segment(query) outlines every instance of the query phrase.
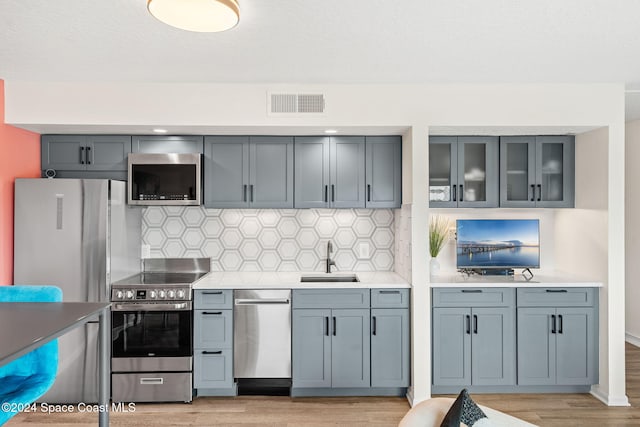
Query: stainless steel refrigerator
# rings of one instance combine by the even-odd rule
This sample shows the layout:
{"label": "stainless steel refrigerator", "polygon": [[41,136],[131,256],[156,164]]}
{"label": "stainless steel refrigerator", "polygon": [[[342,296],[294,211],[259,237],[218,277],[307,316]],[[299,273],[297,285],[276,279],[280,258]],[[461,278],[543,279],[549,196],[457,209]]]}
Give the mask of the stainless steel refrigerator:
{"label": "stainless steel refrigerator", "polygon": [[[14,255],[14,284],[45,284],[59,286],[63,291],[63,300],[67,302],[80,301],[109,301],[111,283],[140,272],[141,208],[126,205],[126,182],[97,179],[15,179]],[[59,339],[59,365],[57,377],[52,389],[39,400],[49,403],[62,403],[97,402],[97,343],[98,323],[92,323],[67,333]]]}

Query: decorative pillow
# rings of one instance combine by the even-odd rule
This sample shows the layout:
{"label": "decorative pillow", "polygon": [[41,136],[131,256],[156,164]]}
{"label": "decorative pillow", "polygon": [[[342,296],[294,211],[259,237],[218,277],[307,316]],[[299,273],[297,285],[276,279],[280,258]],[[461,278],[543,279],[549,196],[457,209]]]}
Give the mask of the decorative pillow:
{"label": "decorative pillow", "polygon": [[461,423],[470,427],[474,426],[479,427],[483,425],[490,425],[485,423],[488,419],[484,413],[470,397],[466,389],[463,389],[445,416],[441,424],[441,427],[460,427]]}

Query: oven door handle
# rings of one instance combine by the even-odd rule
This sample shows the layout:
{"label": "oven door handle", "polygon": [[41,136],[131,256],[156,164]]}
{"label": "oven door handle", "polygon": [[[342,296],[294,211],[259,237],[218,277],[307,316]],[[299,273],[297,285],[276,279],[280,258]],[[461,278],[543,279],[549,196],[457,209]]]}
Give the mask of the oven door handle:
{"label": "oven door handle", "polygon": [[142,310],[149,311],[186,311],[191,310],[190,303],[188,302],[181,302],[179,303],[117,303],[112,306],[112,311],[138,311]]}

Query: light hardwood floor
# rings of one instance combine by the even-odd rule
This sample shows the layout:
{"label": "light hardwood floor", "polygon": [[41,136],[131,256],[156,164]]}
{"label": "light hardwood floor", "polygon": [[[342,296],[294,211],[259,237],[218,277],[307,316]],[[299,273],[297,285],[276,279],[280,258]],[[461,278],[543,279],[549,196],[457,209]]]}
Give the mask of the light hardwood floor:
{"label": "light hardwood floor", "polygon": [[[236,398],[198,398],[191,404],[137,404],[133,413],[111,413],[111,426],[211,426],[264,427],[339,427],[396,426],[410,407],[405,398],[301,398],[293,399],[286,397],[240,397]],[[518,394],[482,395],[476,394],[472,396],[479,403],[510,414],[541,426],[579,426],[583,427],[620,426],[640,426],[640,349],[627,343],[627,393],[632,407],[607,407],[589,394]],[[46,414],[38,413],[21,413],[7,423],[7,427],[25,426],[72,427],[96,426],[96,414]]]}

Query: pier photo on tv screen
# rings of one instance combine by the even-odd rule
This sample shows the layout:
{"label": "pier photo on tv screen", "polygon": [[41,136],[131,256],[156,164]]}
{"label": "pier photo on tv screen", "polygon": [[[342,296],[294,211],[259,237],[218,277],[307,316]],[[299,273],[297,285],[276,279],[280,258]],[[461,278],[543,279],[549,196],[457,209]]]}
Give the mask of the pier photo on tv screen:
{"label": "pier photo on tv screen", "polygon": [[462,269],[487,268],[539,268],[540,261],[539,238],[539,219],[485,219],[481,220],[457,220],[457,242],[456,246],[457,258],[457,267]]}

